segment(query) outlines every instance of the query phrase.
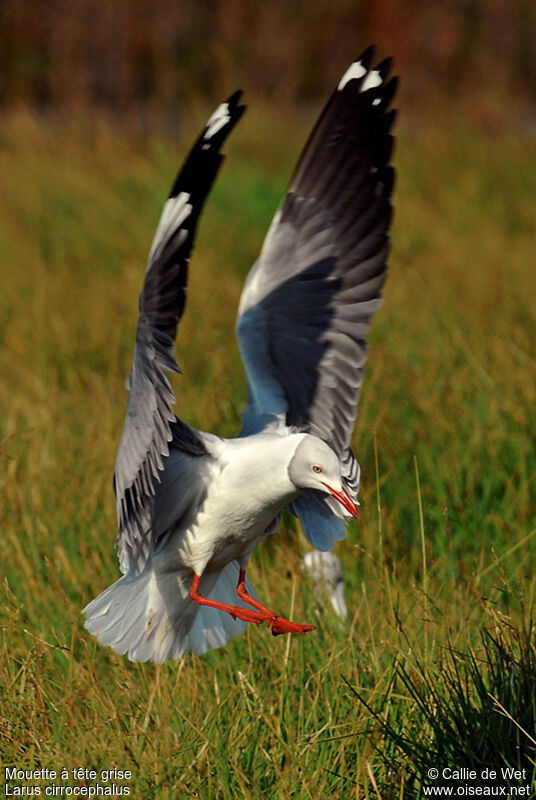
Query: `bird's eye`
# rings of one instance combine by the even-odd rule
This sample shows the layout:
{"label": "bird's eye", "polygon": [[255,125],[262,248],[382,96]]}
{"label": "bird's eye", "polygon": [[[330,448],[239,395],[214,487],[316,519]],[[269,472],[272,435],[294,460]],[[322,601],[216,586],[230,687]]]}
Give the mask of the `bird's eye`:
{"label": "bird's eye", "polygon": [[323,472],[323,468],[318,465],[313,465],[312,468],[313,471],[318,474]]}

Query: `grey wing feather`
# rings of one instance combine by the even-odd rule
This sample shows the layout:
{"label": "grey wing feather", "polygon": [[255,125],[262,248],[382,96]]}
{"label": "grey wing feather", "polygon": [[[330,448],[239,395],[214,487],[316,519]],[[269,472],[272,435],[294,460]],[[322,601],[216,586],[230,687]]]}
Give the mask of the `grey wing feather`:
{"label": "grey wing feather", "polygon": [[[387,81],[388,61],[370,70],[371,52],[364,53],[359,60],[364,66],[362,76],[350,79],[331,97],[303,153],[288,192],[270,227],[259,259],[246,281],[240,304],[237,334],[247,373],[250,395],[250,414],[285,413],[287,425],[320,434],[341,456],[349,446],[366,355],[366,337],[371,319],[380,304],[380,291],[386,276],[393,170],[389,163],[392,144],[390,129],[395,115],[388,109],[397,79]],[[378,85],[369,77],[377,73]]]}
{"label": "grey wing feather", "polygon": [[223,159],[219,150],[225,139],[244,111],[244,107],[238,105],[239,92],[216,109],[179,172],[163,210],[150,252],[148,266],[139,303],[139,315],[133,364],[127,384],[129,395],[126,418],[117,456],[114,477],[119,532],[118,543],[121,571],[141,571],[156,543],[158,532],[153,523],[154,496],[171,447],[193,457],[203,456],[206,452],[201,436],[174,415],[175,397],[166,373],[170,371],[181,372],[174,356],[174,345],[177,328],[185,306],[188,263],[201,210]]}
{"label": "grey wing feather", "polygon": [[[278,414],[290,428],[314,433],[329,444],[340,457],[347,489],[355,496],[359,483],[359,468],[350,447],[367,352],[366,337],[372,318],[381,303],[381,289],[386,278],[394,171],[390,163],[393,140],[390,132],[396,113],[389,107],[397,85],[397,78],[388,79],[390,59],[372,68],[373,49],[369,49],[350,67],[327,104],[303,151],[287,194],[270,227],[259,258],[248,277],[241,298],[236,332],[247,375],[249,399],[244,416],[244,433],[255,428],[255,420]],[[318,505],[306,491],[293,508]],[[339,538],[336,530],[324,537],[324,522],[317,537],[319,542]]]}

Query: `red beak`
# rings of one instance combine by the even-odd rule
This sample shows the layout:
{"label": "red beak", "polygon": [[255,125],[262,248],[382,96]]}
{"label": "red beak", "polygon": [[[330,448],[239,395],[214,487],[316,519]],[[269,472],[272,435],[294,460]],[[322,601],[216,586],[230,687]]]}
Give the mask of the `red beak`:
{"label": "red beak", "polygon": [[341,504],[353,517],[358,518],[359,511],[356,505],[344,487],[343,487],[341,493],[326,483],[322,482],[323,484],[329,491]]}

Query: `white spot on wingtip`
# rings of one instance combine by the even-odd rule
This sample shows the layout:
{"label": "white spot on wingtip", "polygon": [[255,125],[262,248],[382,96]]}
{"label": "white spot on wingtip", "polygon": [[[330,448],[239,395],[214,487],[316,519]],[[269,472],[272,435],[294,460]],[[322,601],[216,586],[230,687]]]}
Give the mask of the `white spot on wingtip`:
{"label": "white spot on wingtip", "polygon": [[[378,87],[382,84],[382,78],[379,70],[372,70],[367,75],[367,70],[360,61],[353,62],[344,74],[338,86],[338,91],[342,90],[348,82],[354,79],[359,79],[366,75],[360,88],[361,93],[370,89]],[[373,102],[373,105],[378,105],[381,101],[377,97]]]}
{"label": "white spot on wingtip", "polygon": [[353,62],[343,75],[339,83],[338,87],[338,91],[341,91],[348,82],[353,79],[358,79],[366,74],[366,69],[359,60],[358,62]]}
{"label": "white spot on wingtip", "polygon": [[207,129],[204,138],[211,138],[216,133],[230,120],[229,107],[227,103],[221,103],[207,122]]}
{"label": "white spot on wingtip", "polygon": [[363,92],[381,85],[382,79],[379,70],[372,70],[367,76],[363,82],[361,89]]}
{"label": "white spot on wingtip", "polygon": [[379,105],[381,101],[381,98],[376,98],[372,101],[372,105],[375,106]]}

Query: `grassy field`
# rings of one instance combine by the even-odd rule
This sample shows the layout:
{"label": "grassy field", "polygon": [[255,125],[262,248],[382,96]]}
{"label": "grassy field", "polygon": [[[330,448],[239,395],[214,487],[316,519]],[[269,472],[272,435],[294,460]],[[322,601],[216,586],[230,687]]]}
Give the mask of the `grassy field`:
{"label": "grassy field", "polygon": [[[420,796],[415,766],[464,766],[431,759],[456,757],[435,722],[462,707],[458,686],[468,708],[456,732],[478,759],[483,721],[493,729],[510,714],[516,721],[496,741],[530,759],[535,733],[515,713],[531,712],[530,687],[536,688],[530,624],[536,586],[535,465],[536,376],[534,370],[535,290],[533,213],[536,188],[533,144],[514,130],[481,134],[453,115],[429,124],[408,121],[398,129],[396,215],[385,303],[372,328],[370,358],[354,443],[362,466],[362,516],[337,551],[344,565],[351,620],[343,626],[328,612],[319,613],[299,565],[306,543],[294,529],[270,538],[255,554],[250,572],[258,592],[271,607],[319,629],[305,638],[273,637],[256,627],[224,649],[160,666],[133,664],[98,645],[83,629],[80,608],[118,576],[112,470],[126,403],[123,383],[128,372],[144,263],[161,205],[190,138],[140,138],[118,125],[70,120],[68,127],[47,127],[23,113],[4,122],[0,139],[0,254],[0,562],[2,566],[0,693],[1,784],[24,784],[5,780],[4,768],[69,770],[69,780],[25,781],[28,785],[95,786],[95,778],[73,779],[73,767],[130,770],[131,778],[111,781],[137,798],[399,798]],[[178,358],[185,374],[175,381],[179,413],[193,425],[229,436],[237,432],[244,393],[242,370],[232,334],[241,282],[255,257],[313,115],[295,120],[250,110],[227,146],[228,157],[202,222],[192,266],[187,313],[179,331]],[[484,630],[509,654],[504,667],[515,706],[482,708],[497,684]],[[528,700],[521,704],[520,685],[529,686]],[[416,747],[413,756],[402,746],[404,737]]]}

